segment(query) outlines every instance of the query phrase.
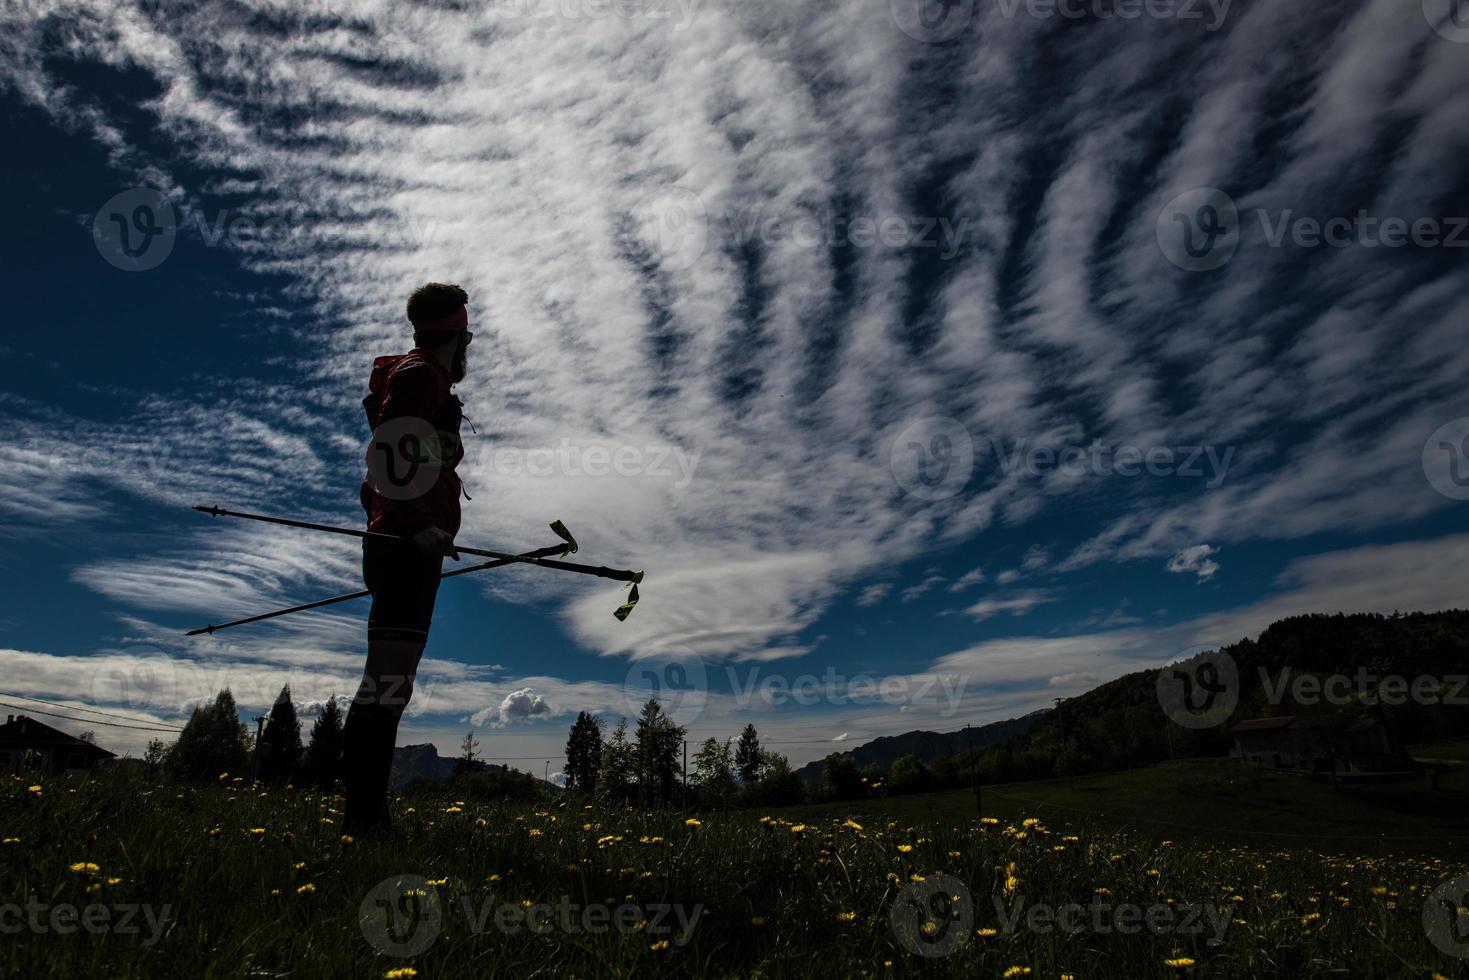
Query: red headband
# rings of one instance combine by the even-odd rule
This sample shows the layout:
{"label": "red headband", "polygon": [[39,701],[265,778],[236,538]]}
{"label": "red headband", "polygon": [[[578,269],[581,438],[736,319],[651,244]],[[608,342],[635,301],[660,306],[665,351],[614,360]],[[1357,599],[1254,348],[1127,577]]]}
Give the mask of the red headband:
{"label": "red headband", "polygon": [[434,320],[418,320],[412,321],[416,332],[429,333],[456,333],[466,331],[468,327],[466,306],[460,306],[455,312],[445,317]]}

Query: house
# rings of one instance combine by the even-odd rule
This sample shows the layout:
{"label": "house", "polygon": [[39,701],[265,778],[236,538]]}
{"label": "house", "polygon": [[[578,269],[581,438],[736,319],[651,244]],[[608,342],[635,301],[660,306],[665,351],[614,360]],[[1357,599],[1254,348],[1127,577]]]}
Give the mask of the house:
{"label": "house", "polygon": [[0,725],[0,771],[14,771],[23,767],[29,755],[34,767],[48,774],[57,775],[70,770],[90,770],[103,761],[115,758],[114,753],[23,715],[9,715],[4,725]]}
{"label": "house", "polygon": [[1273,768],[1311,772],[1364,773],[1400,771],[1408,765],[1384,724],[1375,718],[1302,717],[1288,716],[1245,720],[1229,730],[1235,741],[1230,755],[1246,762]]}

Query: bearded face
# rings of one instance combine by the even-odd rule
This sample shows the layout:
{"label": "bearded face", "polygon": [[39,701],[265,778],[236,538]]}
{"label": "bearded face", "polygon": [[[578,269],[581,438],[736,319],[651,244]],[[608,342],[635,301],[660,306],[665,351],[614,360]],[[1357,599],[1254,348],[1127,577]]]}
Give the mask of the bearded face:
{"label": "bearded face", "polygon": [[463,380],[467,373],[467,350],[472,335],[467,332],[461,335],[453,360],[451,370],[452,382],[457,383]]}

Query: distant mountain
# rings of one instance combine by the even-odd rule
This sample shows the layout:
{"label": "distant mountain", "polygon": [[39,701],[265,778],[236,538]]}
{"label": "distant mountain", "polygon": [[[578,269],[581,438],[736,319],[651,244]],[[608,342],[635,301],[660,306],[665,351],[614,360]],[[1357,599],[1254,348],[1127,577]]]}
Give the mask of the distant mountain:
{"label": "distant mountain", "polygon": [[[393,760],[394,776],[394,787],[401,790],[420,782],[447,782],[453,777],[458,759],[442,757],[438,754],[436,746],[430,743],[395,747]],[[537,783],[555,793],[561,792],[561,787],[536,777]],[[505,770],[504,766],[489,764],[485,766],[486,771]]]}
{"label": "distant mountain", "polygon": [[[975,750],[989,747],[1028,730],[1042,720],[1053,709],[1043,709],[1021,717],[956,732],[913,731],[894,736],[884,736],[837,754],[853,757],[859,769],[874,763],[886,770],[896,759],[909,754],[926,763],[964,752],[972,746]],[[809,782],[819,782],[824,760],[816,760],[798,769],[795,774]]]}

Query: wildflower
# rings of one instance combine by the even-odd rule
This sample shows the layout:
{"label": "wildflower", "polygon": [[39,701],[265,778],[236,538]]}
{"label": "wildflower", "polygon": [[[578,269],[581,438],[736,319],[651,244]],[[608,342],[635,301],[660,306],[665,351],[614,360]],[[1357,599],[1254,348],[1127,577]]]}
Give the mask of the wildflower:
{"label": "wildflower", "polygon": [[901,853],[905,854],[910,853],[913,849],[912,845],[908,844],[897,844],[897,850]]}
{"label": "wildflower", "polygon": [[976,930],[976,934],[982,938],[992,938],[999,934],[995,928],[984,927]]}
{"label": "wildflower", "polygon": [[849,818],[843,824],[844,827],[860,832],[864,829],[860,824]]}
{"label": "wildflower", "polygon": [[308,882],[300,886],[296,890],[297,894],[302,895],[307,895],[314,894],[316,890],[316,886],[313,884]]}
{"label": "wildflower", "polygon": [[222,829],[216,826],[209,831],[209,837],[219,837],[222,833]]}
{"label": "wildflower", "polygon": [[260,827],[249,828],[249,833],[254,836],[263,836],[266,828]]}
{"label": "wildflower", "polygon": [[5,845],[11,844],[20,843],[22,838],[16,837],[5,837],[0,843],[7,844]]}
{"label": "wildflower", "polygon": [[1189,957],[1182,956],[1163,960],[1163,964],[1168,967],[1175,969],[1186,969],[1195,965],[1195,960]]}
{"label": "wildflower", "polygon": [[452,806],[445,809],[444,813],[459,813],[463,812],[461,807],[457,806]]}
{"label": "wildflower", "polygon": [[38,785],[32,785],[27,788],[27,792],[36,795],[40,795],[42,792],[42,786]]}
{"label": "wildflower", "polygon": [[385,980],[410,980],[418,975],[418,971],[409,965],[388,970],[384,975]]}
{"label": "wildflower", "polygon": [[1016,965],[1010,967],[1003,972],[1002,977],[1007,978],[1028,975],[1032,972],[1031,968]]}
{"label": "wildflower", "polygon": [[792,826],[790,829],[792,833],[799,834],[803,833],[808,829],[804,823],[799,823]]}
{"label": "wildflower", "polygon": [[836,917],[839,922],[849,923],[855,921],[857,917],[857,912],[839,912]]}
{"label": "wildflower", "polygon": [[70,870],[73,872],[88,874],[96,874],[100,869],[97,864],[90,862],[77,862],[70,865]]}
{"label": "wildflower", "polygon": [[[684,821],[687,828],[696,829],[702,826],[702,822],[694,818],[690,818]],[[664,943],[665,947],[668,944]]]}
{"label": "wildflower", "polygon": [[666,951],[670,946],[670,942],[667,940],[661,940],[651,944],[650,949],[655,952]]}
{"label": "wildflower", "polygon": [[989,826],[998,825],[999,821],[997,818],[991,817],[983,817],[980,821],[981,824]]}
{"label": "wildflower", "polygon": [[341,844],[344,846],[351,846],[354,842],[353,836],[348,834],[342,834],[340,840]]}

